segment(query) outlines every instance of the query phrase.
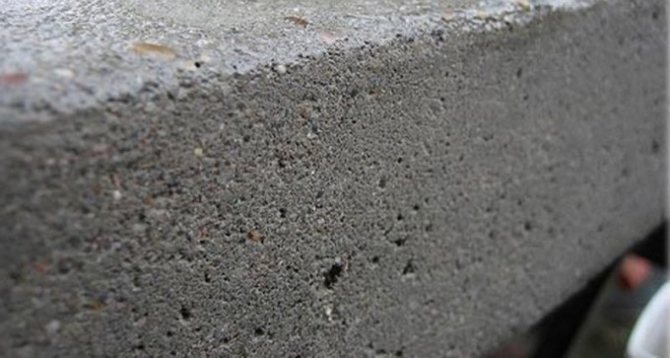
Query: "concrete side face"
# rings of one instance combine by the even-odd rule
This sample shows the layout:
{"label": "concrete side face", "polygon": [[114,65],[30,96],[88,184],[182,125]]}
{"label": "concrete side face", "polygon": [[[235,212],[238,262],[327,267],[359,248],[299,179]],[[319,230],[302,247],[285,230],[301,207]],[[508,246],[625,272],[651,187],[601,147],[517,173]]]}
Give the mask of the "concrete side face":
{"label": "concrete side face", "polygon": [[527,328],[579,287],[597,271],[662,220],[664,190],[665,25],[662,1],[619,2],[572,13],[554,13],[525,27],[483,34],[464,34],[443,39],[438,33],[344,53],[330,53],[282,75],[249,75],[230,79],[221,91],[160,98],[146,106],[123,104],[47,123],[4,124],[0,136],[1,167],[0,256],[0,355],[5,356],[285,356],[470,356],[483,353],[514,332]]}

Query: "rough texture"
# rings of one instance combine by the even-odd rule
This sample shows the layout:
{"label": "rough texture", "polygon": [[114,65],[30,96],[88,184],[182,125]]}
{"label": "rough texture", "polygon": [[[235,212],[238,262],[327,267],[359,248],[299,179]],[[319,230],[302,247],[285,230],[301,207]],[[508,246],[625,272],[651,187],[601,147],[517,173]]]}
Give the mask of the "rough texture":
{"label": "rough texture", "polygon": [[[291,64],[260,59],[254,68],[234,74],[217,62],[184,72],[170,72],[178,59],[149,60],[154,85],[120,96],[96,96],[117,89],[115,82],[71,95],[72,77],[57,87],[48,75],[41,81],[3,74],[0,129],[0,245],[0,355],[5,356],[374,356],[469,356],[481,354],[514,332],[525,329],[582,285],[592,275],[663,219],[666,13],[662,1],[621,1],[562,11],[535,8],[508,21],[500,17],[424,22],[396,38],[358,47],[339,46]],[[18,58],[0,61],[3,71]],[[18,17],[5,14],[0,20],[10,23]],[[113,69],[123,78],[134,71]],[[34,71],[48,71],[44,64],[35,64]]]}

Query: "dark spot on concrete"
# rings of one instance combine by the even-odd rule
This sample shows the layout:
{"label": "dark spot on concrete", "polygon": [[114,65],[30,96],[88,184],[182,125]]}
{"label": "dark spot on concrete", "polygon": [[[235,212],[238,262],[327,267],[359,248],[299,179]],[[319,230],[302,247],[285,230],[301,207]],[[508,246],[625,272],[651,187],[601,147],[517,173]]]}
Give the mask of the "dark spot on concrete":
{"label": "dark spot on concrete", "polygon": [[374,256],[371,258],[371,262],[376,264],[377,263],[378,263],[380,259],[378,256]]}
{"label": "dark spot on concrete", "polygon": [[444,30],[442,29],[436,29],[431,32],[431,36],[435,38],[437,42],[442,42],[445,40],[444,35]]}
{"label": "dark spot on concrete", "polygon": [[334,285],[342,274],[343,268],[342,264],[338,263],[334,263],[331,267],[325,274],[324,272],[324,284],[326,288],[331,289],[332,289]]}
{"label": "dark spot on concrete", "polygon": [[524,224],[524,230],[527,231],[531,231],[532,229],[532,223],[530,221],[526,221]]}
{"label": "dark spot on concrete", "polygon": [[254,330],[254,334],[257,336],[261,336],[265,335],[265,332],[263,328],[262,327],[258,327]]}
{"label": "dark spot on concrete", "polygon": [[187,306],[182,305],[180,309],[180,313],[181,317],[185,320],[189,320],[192,316],[191,310],[186,307]]}
{"label": "dark spot on concrete", "polygon": [[385,188],[387,183],[387,179],[385,177],[381,177],[379,180],[378,186],[381,188]]}
{"label": "dark spot on concrete", "polygon": [[660,9],[656,8],[655,7],[651,14],[651,16],[653,20],[657,20],[659,18],[660,14]]}
{"label": "dark spot on concrete", "polygon": [[395,245],[399,247],[404,246],[404,243],[405,245],[407,239],[405,238],[399,238],[393,241]]}
{"label": "dark spot on concrete", "polygon": [[518,70],[516,72],[516,76],[517,78],[521,78],[523,74],[523,70],[522,68],[518,68]]}
{"label": "dark spot on concrete", "polygon": [[416,269],[412,259],[408,260],[405,266],[402,271],[402,274],[405,275],[410,275],[414,273]]}
{"label": "dark spot on concrete", "polygon": [[657,153],[660,151],[660,144],[656,139],[652,140],[652,147],[651,145],[652,152],[656,154]]}
{"label": "dark spot on concrete", "polygon": [[426,223],[425,230],[427,232],[432,232],[434,227],[432,223],[428,223],[427,225]]}

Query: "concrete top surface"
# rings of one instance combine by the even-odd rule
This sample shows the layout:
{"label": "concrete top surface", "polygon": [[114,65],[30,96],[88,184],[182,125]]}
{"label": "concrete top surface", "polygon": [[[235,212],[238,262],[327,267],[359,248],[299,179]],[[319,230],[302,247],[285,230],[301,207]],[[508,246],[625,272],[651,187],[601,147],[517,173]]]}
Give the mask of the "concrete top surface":
{"label": "concrete top surface", "polygon": [[332,2],[327,0],[262,1],[166,0],[0,0],[0,104],[0,122],[13,121],[19,117],[38,118],[38,113],[69,113],[112,100],[135,98],[141,93],[165,92],[178,87],[179,82],[190,81],[207,86],[221,86],[219,79],[235,73],[246,73],[263,68],[278,75],[290,71],[291,65],[330,50],[339,50],[384,42],[393,38],[446,26],[457,32],[491,28],[503,21],[526,21],[549,8],[578,7],[594,2],[585,0],[496,0],[483,3],[477,0],[381,0]]}

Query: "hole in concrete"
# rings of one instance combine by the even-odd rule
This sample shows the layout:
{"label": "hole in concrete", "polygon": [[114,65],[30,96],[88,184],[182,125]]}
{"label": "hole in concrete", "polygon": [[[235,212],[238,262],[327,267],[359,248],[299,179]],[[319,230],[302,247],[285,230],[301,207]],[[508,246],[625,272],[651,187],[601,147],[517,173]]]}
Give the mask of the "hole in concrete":
{"label": "hole in concrete", "polygon": [[406,242],[406,238],[400,238],[393,241],[395,245],[399,247],[404,246],[405,242]]}
{"label": "hole in concrete", "polygon": [[652,140],[652,152],[654,153],[658,153],[660,150],[660,144],[656,139]]}
{"label": "hole in concrete", "polygon": [[144,343],[140,343],[138,344],[134,347],[135,349],[136,350],[141,351],[145,350],[145,346]]}
{"label": "hole in concrete", "polygon": [[284,208],[280,208],[279,210],[280,218],[286,218],[286,216],[287,210]]}
{"label": "hole in concrete", "polygon": [[385,177],[381,177],[379,181],[379,184],[378,184],[380,188],[385,188],[387,183],[387,179]]}
{"label": "hole in concrete", "polygon": [[371,259],[371,261],[372,263],[376,264],[379,262],[380,258],[377,256],[373,256]]}
{"label": "hole in concrete", "polygon": [[524,224],[524,230],[527,231],[531,231],[532,229],[532,223],[530,221],[526,221]]}
{"label": "hole in concrete", "polygon": [[432,223],[428,223],[427,225],[426,223],[425,230],[427,232],[432,232],[433,230],[433,225]]}
{"label": "hole in concrete", "polygon": [[258,327],[254,330],[254,334],[257,336],[263,336],[265,333],[264,329],[262,327]]}
{"label": "hole in concrete", "polygon": [[198,68],[202,67],[203,64],[201,62],[197,61],[195,61],[194,64],[195,67]]}
{"label": "hole in concrete", "polygon": [[399,213],[396,218],[398,221],[402,221],[403,219],[403,215]]}
{"label": "hole in concrete", "polygon": [[339,277],[342,274],[343,268],[342,264],[338,263],[334,263],[331,267],[324,275],[324,284],[328,289],[332,289],[334,284],[336,283]]}
{"label": "hole in concrete", "polygon": [[180,312],[181,316],[184,320],[188,320],[190,319],[192,315],[190,311],[186,306],[182,305],[180,309]]}
{"label": "hole in concrete", "polygon": [[415,267],[412,259],[408,260],[408,261],[403,269],[402,274],[405,275],[409,275],[414,273],[416,269]]}

